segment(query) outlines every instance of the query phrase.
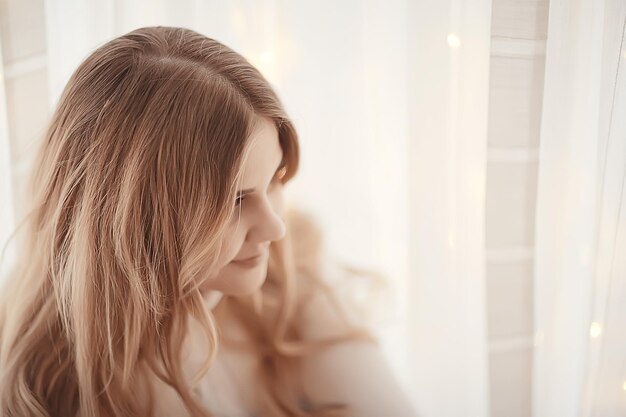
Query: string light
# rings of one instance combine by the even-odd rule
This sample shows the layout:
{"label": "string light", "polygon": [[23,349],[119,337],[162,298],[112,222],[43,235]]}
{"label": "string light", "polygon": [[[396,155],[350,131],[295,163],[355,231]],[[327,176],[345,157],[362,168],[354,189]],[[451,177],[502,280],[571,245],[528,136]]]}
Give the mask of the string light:
{"label": "string light", "polygon": [[267,49],[262,51],[257,54],[253,54],[250,58],[251,63],[258,68],[261,73],[272,82],[277,79],[277,66],[278,68],[277,58],[273,50]]}
{"label": "string light", "polygon": [[456,34],[452,33],[449,33],[447,39],[448,45],[452,48],[459,48],[461,43],[460,44],[460,39]]}
{"label": "string light", "polygon": [[272,65],[274,61],[274,56],[272,51],[266,50],[261,53],[259,57],[260,58],[260,62],[265,65]]}
{"label": "string light", "polygon": [[231,10],[231,23],[237,33],[241,36],[245,36],[247,33],[247,24],[245,16],[241,9],[238,7],[236,7]]}
{"label": "string light", "polygon": [[450,232],[448,236],[448,244],[449,248],[454,249],[455,247],[455,240],[454,235]]}
{"label": "string light", "polygon": [[589,333],[591,338],[596,338],[600,336],[602,329],[599,323],[595,322],[593,322],[590,327]]}

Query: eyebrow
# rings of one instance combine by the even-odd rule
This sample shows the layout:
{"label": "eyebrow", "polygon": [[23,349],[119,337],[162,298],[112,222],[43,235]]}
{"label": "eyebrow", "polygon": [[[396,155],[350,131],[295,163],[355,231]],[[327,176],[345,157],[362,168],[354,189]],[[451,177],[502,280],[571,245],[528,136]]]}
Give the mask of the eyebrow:
{"label": "eyebrow", "polygon": [[[255,191],[255,188],[247,188],[249,189],[244,189],[237,192],[237,198],[244,196]],[[283,157],[279,163],[277,168],[272,178],[273,178],[284,165],[285,160],[284,155]]]}

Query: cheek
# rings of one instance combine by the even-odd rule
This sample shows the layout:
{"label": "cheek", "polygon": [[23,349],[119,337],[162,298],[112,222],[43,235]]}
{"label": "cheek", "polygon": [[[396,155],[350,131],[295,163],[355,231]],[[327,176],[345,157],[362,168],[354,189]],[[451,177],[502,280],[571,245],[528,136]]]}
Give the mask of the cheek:
{"label": "cheek", "polygon": [[229,264],[233,259],[237,257],[243,243],[244,237],[240,230],[236,231],[234,227],[229,231],[227,235],[229,237],[225,239],[222,244],[222,249],[220,255],[220,260],[219,265],[225,266]]}

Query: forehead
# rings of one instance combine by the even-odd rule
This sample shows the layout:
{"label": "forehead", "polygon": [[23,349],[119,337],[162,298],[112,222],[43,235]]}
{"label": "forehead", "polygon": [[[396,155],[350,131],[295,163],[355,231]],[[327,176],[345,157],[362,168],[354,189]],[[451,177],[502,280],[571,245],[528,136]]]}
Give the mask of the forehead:
{"label": "forehead", "polygon": [[271,171],[276,168],[277,163],[281,161],[283,152],[279,141],[278,132],[272,120],[267,118],[257,118],[256,125],[249,138],[250,146],[243,164],[242,180],[244,184],[249,184],[257,179],[265,173]]}

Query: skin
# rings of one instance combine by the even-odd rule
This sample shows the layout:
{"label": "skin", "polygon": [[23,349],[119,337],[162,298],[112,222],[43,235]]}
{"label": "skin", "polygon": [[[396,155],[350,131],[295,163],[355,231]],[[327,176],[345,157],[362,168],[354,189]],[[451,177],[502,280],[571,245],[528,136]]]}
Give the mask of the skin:
{"label": "skin", "polygon": [[[283,152],[279,142],[277,129],[271,120],[266,118],[259,118],[255,129],[250,136],[251,146],[243,165],[243,171],[238,190],[255,189],[240,199],[235,214],[231,220],[224,238],[218,264],[222,266],[208,278],[202,289],[207,298],[216,301],[223,295],[244,296],[251,294],[261,287],[266,278],[270,243],[282,239],[286,233],[286,226],[283,220],[284,208],[283,185],[280,180],[279,168],[283,157]],[[237,261],[256,255],[263,252],[263,258],[253,266],[243,265]]]}
{"label": "skin", "polygon": [[[219,268],[206,281],[201,290],[210,309],[214,309],[224,295],[239,297],[252,294],[261,287],[267,276],[270,242],[283,239],[286,233],[286,225],[283,219],[285,206],[284,201],[283,185],[281,180],[283,153],[275,126],[270,119],[258,118],[256,127],[249,138],[251,145],[244,161],[238,190],[255,189],[233,203],[237,206],[234,215],[227,228],[218,260]],[[255,406],[254,390],[249,378],[256,363],[256,357],[237,352],[230,352],[222,347],[220,351],[220,359],[232,372],[231,377],[236,381],[238,388],[238,402],[241,407],[252,410]],[[231,321],[226,317],[220,316],[220,328],[233,339],[246,340],[246,336],[236,322]],[[173,397],[163,403],[169,404],[162,415],[189,415],[182,409],[174,410],[169,408],[180,405]],[[242,265],[238,261],[263,252],[263,257],[253,265]],[[200,356],[204,359],[203,352]]]}
{"label": "skin", "polygon": [[[254,192],[246,196],[242,202],[240,215],[236,214],[229,225],[220,260],[222,266],[205,284],[205,297],[210,308],[215,306],[223,294],[238,296],[251,294],[261,286],[266,278],[268,248],[271,242],[282,239],[287,231],[283,218],[284,211],[283,186],[276,176],[276,172],[282,159],[282,152],[275,127],[269,119],[260,119],[260,123],[250,138],[254,141],[244,167],[243,175],[239,189],[255,188]],[[320,353],[304,357],[302,363],[302,375],[303,387],[309,398],[315,402],[324,403],[340,402],[350,404],[352,411],[350,417],[377,417],[381,416],[416,417],[416,412],[393,374],[380,349],[376,344],[360,341],[349,341],[334,346]],[[343,321],[333,313],[333,307],[325,297],[314,297],[306,308],[301,330],[306,339],[314,339],[332,337],[345,331]],[[240,354],[228,355],[221,349],[221,354],[238,385],[241,405],[252,412],[256,407],[252,380],[249,376],[254,365],[254,358]],[[265,258],[253,267],[238,265],[236,261],[260,252],[265,252]],[[171,415],[188,415],[181,410]],[[237,327],[225,326],[233,332]]]}

